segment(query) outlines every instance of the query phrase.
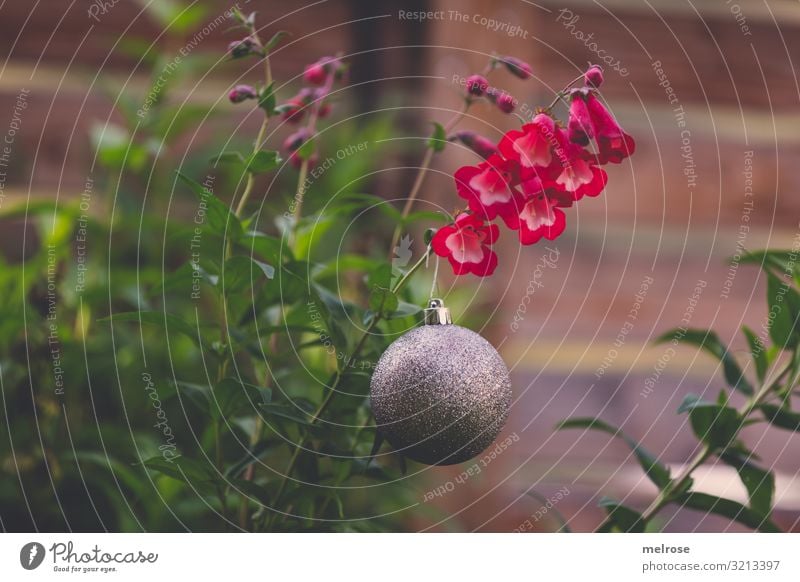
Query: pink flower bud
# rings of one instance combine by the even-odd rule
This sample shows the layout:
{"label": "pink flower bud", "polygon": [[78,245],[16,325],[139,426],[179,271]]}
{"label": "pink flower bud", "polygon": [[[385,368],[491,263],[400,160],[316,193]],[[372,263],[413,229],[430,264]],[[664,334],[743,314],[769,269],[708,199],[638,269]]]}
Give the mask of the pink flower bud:
{"label": "pink flower bud", "polygon": [[328,73],[324,65],[320,60],[307,66],[306,67],[304,73],[304,81],[312,85],[323,85],[327,79]]}
{"label": "pink flower bud", "polygon": [[477,96],[479,97],[486,93],[489,87],[488,81],[481,75],[476,74],[466,78],[466,86],[467,92],[471,95]]}
{"label": "pink flower bud", "polygon": [[242,102],[249,99],[255,99],[258,95],[256,89],[249,85],[236,85],[230,92],[228,96],[230,101],[235,104]]}
{"label": "pink flower bud", "polygon": [[599,88],[602,84],[604,79],[602,69],[599,65],[592,65],[586,72],[584,76],[585,84],[595,88]]}
{"label": "pink flower bud", "polygon": [[527,63],[517,58],[510,56],[504,56],[499,59],[504,64],[508,71],[517,77],[524,80],[529,78],[533,75],[531,66]]}
{"label": "pink flower bud", "polygon": [[503,112],[509,114],[513,112],[516,106],[516,102],[515,97],[504,91],[498,94],[490,92],[489,94],[497,107]]}
{"label": "pink flower bud", "polygon": [[332,109],[332,108],[331,104],[327,103],[323,103],[320,107],[318,113],[318,117],[321,118],[327,118],[330,113]]}
{"label": "pink flower bud", "polygon": [[301,128],[287,137],[283,144],[284,151],[295,152],[312,136],[310,130],[306,128]]}
{"label": "pink flower bud", "polygon": [[496,145],[487,138],[472,131],[465,130],[459,131],[453,134],[452,139],[459,141],[486,160],[498,151]]}

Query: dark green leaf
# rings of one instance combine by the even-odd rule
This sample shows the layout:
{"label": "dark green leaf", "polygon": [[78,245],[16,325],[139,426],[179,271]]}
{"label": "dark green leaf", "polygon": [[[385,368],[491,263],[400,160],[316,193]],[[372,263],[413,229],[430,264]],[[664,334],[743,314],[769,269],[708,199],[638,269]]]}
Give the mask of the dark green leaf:
{"label": "dark green leaf", "polygon": [[202,495],[212,495],[216,493],[221,484],[219,477],[211,464],[191,459],[184,456],[169,459],[159,456],[148,459],[143,463],[145,467],[185,483]]}
{"label": "dark green leaf", "polygon": [[771,323],[769,327],[770,336],[774,344],[781,349],[792,349],[798,345],[798,321],[800,317],[800,296],[792,286],[782,281],[773,274],[768,272],[767,298]]}
{"label": "dark green leaf", "polygon": [[245,414],[252,414],[256,412],[256,408],[271,401],[271,392],[266,388],[262,388],[242,381],[236,378],[230,377],[222,380],[214,387],[213,396],[212,413],[216,414],[223,418],[230,418],[234,416]]}
{"label": "dark green leaf", "polygon": [[679,496],[675,501],[683,506],[708,513],[720,515],[743,524],[753,529],[763,532],[781,532],[779,528],[766,517],[734,501],[702,493],[693,492]]}
{"label": "dark green leaf", "polygon": [[434,151],[439,152],[443,151],[447,143],[446,133],[444,127],[440,124],[433,121],[434,129],[433,133],[426,144]]}
{"label": "dark green leaf", "polygon": [[772,404],[762,404],[759,408],[766,419],[773,425],[777,427],[797,432],[800,432],[800,413],[795,412],[783,407]]}
{"label": "dark green leaf", "polygon": [[714,449],[725,448],[731,443],[741,427],[741,419],[735,409],[724,405],[704,401],[696,395],[688,394],[680,406],[679,412],[689,411],[690,423],[697,438]]}
{"label": "dark green leaf", "polygon": [[108,317],[100,319],[101,322],[110,322],[113,324],[119,322],[134,322],[158,326],[168,331],[172,331],[182,333],[196,342],[199,342],[200,330],[189,323],[184,321],[178,317],[169,313],[148,311],[134,311],[130,312],[115,313]]}
{"label": "dark green leaf", "polygon": [[654,456],[621,430],[601,420],[592,418],[575,418],[563,421],[557,425],[556,430],[579,428],[602,431],[624,440],[632,450],[644,471],[654,484],[660,489],[664,489],[670,482],[671,478],[669,469],[658,461]]}
{"label": "dark green leaf", "polygon": [[264,277],[271,280],[275,274],[275,270],[272,266],[252,258],[244,256],[234,256],[226,261],[223,273],[222,286],[225,292],[229,294],[238,292],[253,287],[257,281]]}
{"label": "dark green leaf", "polygon": [[603,532],[643,533],[646,525],[640,513],[610,498],[602,497],[598,503],[599,506],[605,509],[608,515],[606,522],[600,526],[598,531]]}
{"label": "dark green leaf", "polygon": [[768,365],[766,351],[766,347],[759,337],[749,328],[747,326],[743,326],[742,330],[747,339],[750,350],[755,366],[757,378],[761,382],[763,382],[765,378]]}
{"label": "dark green leaf", "polygon": [[204,218],[204,225],[214,233],[220,236],[227,236],[235,241],[239,240],[242,234],[242,227],[240,221],[230,210],[227,205],[214,195],[211,190],[179,172],[179,177],[191,190],[199,200],[198,215]]}
{"label": "dark green leaf", "polygon": [[259,107],[265,110],[267,115],[271,116],[277,113],[276,108],[276,96],[273,82],[269,85],[261,89],[258,100]]}
{"label": "dark green leaf", "polygon": [[664,334],[657,339],[657,343],[676,341],[696,346],[706,351],[721,361],[726,381],[730,386],[746,395],[753,395],[753,389],[733,356],[727,348],[720,340],[716,333],[710,330],[692,329],[685,330],[681,329],[675,329]]}
{"label": "dark green leaf", "polygon": [[397,310],[399,305],[399,299],[391,290],[380,287],[375,287],[372,291],[369,298],[369,309],[377,314],[388,315]]}
{"label": "dark green leaf", "polygon": [[764,516],[768,516],[772,510],[772,504],[775,488],[774,475],[770,472],[760,468],[751,463],[748,457],[737,452],[728,450],[723,453],[720,457],[723,461],[736,469],[742,482],[745,486],[748,492],[750,509]]}

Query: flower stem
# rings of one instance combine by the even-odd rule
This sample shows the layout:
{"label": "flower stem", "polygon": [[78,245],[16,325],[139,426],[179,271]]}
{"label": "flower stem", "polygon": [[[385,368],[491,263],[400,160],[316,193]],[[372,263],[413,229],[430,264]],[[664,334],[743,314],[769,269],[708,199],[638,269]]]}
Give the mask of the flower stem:
{"label": "flower stem", "polygon": [[549,111],[561,100],[565,97],[566,91],[574,85],[578,81],[584,77],[584,73],[580,75],[571,81],[561,90],[557,93],[555,98],[551,104],[544,110]]}
{"label": "flower stem", "polygon": [[[408,196],[397,225],[394,230],[389,253],[391,257],[398,243],[403,226],[405,220],[409,214],[418,195],[432,161],[434,153],[433,149],[428,146],[411,189]],[[448,134],[465,116],[472,103],[472,99],[465,99],[462,109],[458,112],[445,124],[444,129],[445,134]]]}

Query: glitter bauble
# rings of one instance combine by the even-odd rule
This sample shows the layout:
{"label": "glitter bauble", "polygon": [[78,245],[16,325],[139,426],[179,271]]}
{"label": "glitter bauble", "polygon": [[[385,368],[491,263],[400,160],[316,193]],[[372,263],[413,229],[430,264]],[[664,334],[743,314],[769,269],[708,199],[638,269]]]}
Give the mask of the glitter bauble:
{"label": "glitter bauble", "polygon": [[463,462],[479,454],[495,440],[506,420],[511,399],[511,392],[508,369],[499,354],[489,342],[473,331],[450,323],[449,314],[439,300],[433,300],[426,312],[426,325],[414,329],[393,342],[381,357],[372,376],[370,400],[378,429],[397,451],[419,462],[434,465],[447,465]]}

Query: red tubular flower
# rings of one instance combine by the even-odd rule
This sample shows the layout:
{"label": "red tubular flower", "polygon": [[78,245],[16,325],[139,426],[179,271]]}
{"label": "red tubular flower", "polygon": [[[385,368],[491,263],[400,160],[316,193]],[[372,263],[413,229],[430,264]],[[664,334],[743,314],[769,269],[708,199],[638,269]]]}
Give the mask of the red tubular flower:
{"label": "red tubular flower", "polygon": [[258,95],[256,89],[249,85],[242,85],[244,84],[235,86],[230,92],[228,96],[230,101],[235,104],[237,104],[249,99],[255,99]]}
{"label": "red tubular flower", "polygon": [[570,193],[575,201],[579,200],[585,196],[593,197],[599,195],[605,187],[607,180],[607,173],[596,165],[594,156],[579,146],[569,142],[563,135],[563,131],[558,130],[562,135],[559,147],[555,150],[558,169],[552,183],[562,192]]}
{"label": "red tubular flower", "polygon": [[466,213],[461,213],[456,219],[455,223],[441,228],[436,232],[431,241],[431,247],[437,255],[448,259],[456,275],[471,273],[481,277],[490,276],[494,271],[497,265],[497,255],[489,247],[498,239],[499,231],[497,224],[486,224],[482,218]]}
{"label": "red tubular flower", "polygon": [[514,191],[512,185],[516,168],[515,162],[506,160],[497,155],[493,155],[487,161],[475,166],[465,166],[456,171],[455,176],[456,185],[459,196],[468,201],[470,209],[477,215],[492,220],[498,215],[508,211],[509,205],[513,206],[513,199]]}
{"label": "red tubular flower", "polygon": [[543,238],[554,240],[563,233],[566,225],[565,216],[557,200],[548,196],[544,190],[530,194],[526,194],[522,200],[518,200],[519,212],[512,214],[503,217],[506,224],[511,230],[517,230],[520,242],[524,245],[530,245],[536,243]]}
{"label": "red tubular flower", "polygon": [[510,73],[521,79],[526,80],[532,76],[532,67],[527,63],[513,56],[504,56],[500,58],[500,60]]}
{"label": "red tubular flower", "polygon": [[459,141],[468,147],[473,151],[485,159],[489,158],[493,155],[498,153],[497,147],[489,139],[478,134],[472,131],[465,130],[459,131],[453,134],[451,139]]}
{"label": "red tubular flower", "polygon": [[467,92],[471,95],[479,97],[485,94],[489,87],[488,81],[481,75],[476,74],[466,78],[466,86]]}
{"label": "red tubular flower", "polygon": [[586,97],[586,105],[593,129],[599,152],[600,163],[620,163],[626,158],[633,154],[635,150],[635,141],[630,135],[626,134],[600,101],[596,97],[592,91]]}
{"label": "red tubular flower", "polygon": [[506,133],[499,143],[499,148],[503,156],[508,159],[517,160],[523,168],[542,167],[550,166],[552,159],[551,149],[554,142],[554,136],[555,128],[553,120],[548,115],[539,113],[535,116],[531,123],[523,125],[520,131],[510,131]]}
{"label": "red tubular flower", "polygon": [[594,135],[593,125],[584,96],[584,93],[579,90],[572,93],[568,125],[569,140],[574,143],[584,146],[588,145],[590,140]]}

